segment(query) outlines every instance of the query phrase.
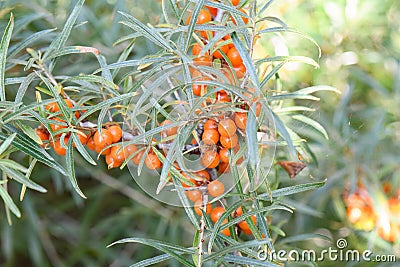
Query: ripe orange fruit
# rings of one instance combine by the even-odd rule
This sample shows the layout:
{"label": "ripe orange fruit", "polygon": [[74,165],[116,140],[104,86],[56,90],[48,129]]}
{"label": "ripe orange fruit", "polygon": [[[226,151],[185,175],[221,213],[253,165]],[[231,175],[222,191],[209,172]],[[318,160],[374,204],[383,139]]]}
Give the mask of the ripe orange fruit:
{"label": "ripe orange fruit", "polygon": [[209,181],[210,179],[210,174],[205,170],[201,170],[196,172],[195,171],[195,175],[199,177],[203,180]]}
{"label": "ripe orange fruit", "polygon": [[234,67],[239,67],[242,63],[243,65],[243,61],[238,51],[235,47],[231,47],[233,48],[230,48],[227,54],[227,55],[233,66]]}
{"label": "ripe orange fruit", "polygon": [[243,215],[243,213],[242,206],[239,206],[235,211],[233,217],[238,217],[242,215]]}
{"label": "ripe orange fruit", "polygon": [[151,170],[161,169],[160,168],[162,167],[162,163],[158,157],[153,153],[149,152],[145,160],[145,163],[147,167]]}
{"label": "ripe orange fruit", "polygon": [[207,150],[203,155],[201,159],[201,163],[204,167],[209,168],[215,168],[217,165],[218,167],[219,161],[220,161],[218,152],[211,150]]}
{"label": "ripe orange fruit", "polygon": [[44,141],[48,141],[49,139],[49,132],[48,134],[47,130],[36,128],[35,131],[38,136],[40,139],[40,140]]}
{"label": "ripe orange fruit", "polygon": [[96,148],[93,138],[94,137],[91,137],[87,140],[86,144],[89,149],[94,151]]}
{"label": "ripe orange fruit", "polygon": [[229,152],[228,148],[223,148],[219,150],[219,152],[220,160],[225,163],[229,163]]}
{"label": "ripe orange fruit", "polygon": [[121,145],[116,145],[111,148],[110,156],[111,155],[116,163],[120,162],[122,165],[122,163],[125,159],[124,151]]}
{"label": "ripe orange fruit", "polygon": [[213,129],[217,130],[218,129],[218,125],[216,121],[213,119],[209,119],[205,122],[204,126],[204,130],[208,130]]}
{"label": "ripe orange fruit", "polygon": [[229,45],[224,45],[220,46],[217,50],[216,48],[223,42],[223,40],[219,40],[218,43],[217,41],[214,47],[215,50],[212,55],[213,55],[214,58],[217,58],[222,59],[223,57],[223,55],[219,52],[221,51],[226,55],[228,53],[229,49]]}
{"label": "ripe orange fruit", "polygon": [[[59,130],[67,128],[68,127],[64,125],[54,124],[50,124],[50,128],[51,128],[53,132],[59,131]],[[65,121],[57,117],[53,118],[51,120],[63,123],[65,123]]]}
{"label": "ripe orange fruit", "polygon": [[[242,21],[243,19],[244,24],[247,24],[249,19],[246,17],[242,16]],[[247,15],[247,13],[243,8],[239,8],[238,10]],[[235,18],[232,16],[232,20],[235,25],[237,25]]]}
{"label": "ripe orange fruit", "polygon": [[202,210],[203,210],[207,213],[205,214],[210,214],[212,207],[211,203],[207,203],[205,207],[202,208],[203,202],[201,199],[199,200],[197,200],[194,205],[194,209],[196,214],[200,216],[202,215],[201,209]]}
{"label": "ripe orange fruit", "polygon": [[212,130],[204,130],[203,134],[202,135],[202,140],[204,144],[210,145],[217,144],[220,138],[220,135],[218,131],[214,129],[215,130],[210,129]]}
{"label": "ripe orange fruit", "polygon": [[[93,138],[95,145],[96,152],[98,153],[106,147],[112,144],[113,142],[113,137],[112,133],[108,130],[106,129],[102,129],[101,134],[97,131],[96,132],[93,137]],[[105,155],[110,153],[111,151],[111,149],[109,148],[102,152],[102,155]]]}
{"label": "ripe orange fruit", "polygon": [[229,163],[223,162],[221,162],[218,167],[218,172],[221,173],[229,173],[230,169],[230,167]]}
{"label": "ripe orange fruit", "polygon": [[[60,155],[66,155],[66,149],[63,147],[62,147],[60,139],[56,140],[58,141],[53,142],[53,148],[56,153]],[[68,137],[65,137],[64,140],[64,141],[65,146],[68,142]]]}
{"label": "ripe orange fruit", "polygon": [[[171,127],[167,129],[166,129],[162,132],[167,136],[171,136],[176,135],[178,131],[178,127],[176,125],[175,127]],[[166,126],[166,125],[174,123],[170,120],[165,120],[159,125],[162,127]]]}
{"label": "ripe orange fruit", "polygon": [[[230,232],[229,228],[226,228],[222,230],[222,231],[220,232],[226,236],[230,236]],[[223,222],[223,224],[226,224],[228,221],[226,218]]]}
{"label": "ripe orange fruit", "polygon": [[185,192],[186,194],[186,195],[190,201],[195,202],[201,199],[201,194],[200,190],[190,190]]}
{"label": "ripe orange fruit", "polygon": [[223,194],[225,190],[224,185],[223,183],[217,180],[215,180],[208,184],[207,189],[210,196],[215,197],[221,196]]}
{"label": "ripe orange fruit", "polygon": [[204,6],[209,10],[210,13],[213,17],[217,16],[218,10],[217,8],[209,6]]}
{"label": "ripe orange fruit", "polygon": [[133,144],[130,144],[128,145],[123,148],[124,156],[126,158],[127,158],[138,150],[137,146]]}
{"label": "ripe orange fruit", "polygon": [[[208,10],[202,9],[202,11],[201,9],[197,18],[196,24],[203,24],[211,21],[212,19],[211,14]],[[190,15],[187,20],[186,23],[187,26],[188,24],[189,26],[192,15]]]}
{"label": "ripe orange fruit", "polygon": [[246,71],[246,68],[244,64],[243,63],[237,67],[234,67],[234,69],[236,73],[236,77],[239,79],[243,78]]}
{"label": "ripe orange fruit", "polygon": [[[238,225],[241,229],[242,230],[245,232],[248,231],[250,231],[250,235],[251,233],[250,227],[249,224],[245,221],[243,221],[238,224]],[[256,217],[257,216],[253,215],[252,214],[251,219],[254,223],[255,225],[256,223]]]}
{"label": "ripe orange fruit", "polygon": [[233,120],[229,118],[223,120],[221,120],[218,125],[218,132],[219,132],[221,136],[228,137],[229,137],[236,134],[237,127]]}
{"label": "ripe orange fruit", "polygon": [[225,208],[220,206],[218,207],[214,207],[216,208],[212,209],[210,216],[211,219],[215,224],[221,216],[225,213]]}
{"label": "ripe orange fruit", "polygon": [[211,58],[209,56],[205,55],[206,56],[201,56],[196,58],[193,60],[196,66],[211,66],[212,62]]}
{"label": "ripe orange fruit", "polygon": [[[193,45],[192,50],[192,54],[197,56],[201,54],[199,53],[201,53],[203,48],[200,44],[197,43]],[[204,57],[205,55],[208,59],[209,57],[209,55],[208,50],[205,54],[204,52]]]}
{"label": "ripe orange fruit", "polygon": [[231,2],[233,6],[237,6],[239,4],[240,0],[231,0]]}
{"label": "ripe orange fruit", "polygon": [[237,134],[233,134],[233,135],[226,137],[221,135],[220,140],[221,145],[226,148],[231,148],[235,147],[238,143],[238,138]]}
{"label": "ripe orange fruit", "polygon": [[[59,111],[60,111],[60,110],[59,106],[57,102],[54,102],[49,104],[44,108],[49,111],[55,113]],[[64,101],[68,108],[72,108],[73,106],[73,105],[72,101],[68,99],[64,99]]]}
{"label": "ripe orange fruit", "polygon": [[247,113],[243,112],[236,112],[234,115],[234,121],[236,125],[239,129],[244,130],[246,129],[247,121]]}
{"label": "ripe orange fruit", "polygon": [[230,102],[231,100],[231,99],[229,95],[229,94],[222,90],[216,93],[216,98],[217,102]]}
{"label": "ripe orange fruit", "polygon": [[145,154],[145,149],[140,150],[142,151],[137,152],[137,154],[136,155],[132,157],[132,161],[135,165],[139,165],[139,164],[142,159],[144,152]]}
{"label": "ripe orange fruit", "polygon": [[124,161],[119,161],[114,158],[111,154],[111,153],[106,155],[106,162],[108,169],[115,168],[119,167],[122,163]]}
{"label": "ripe orange fruit", "polygon": [[118,142],[121,138],[123,133],[122,134],[122,130],[120,126],[116,124],[117,125],[113,125],[107,128],[107,130],[111,133],[112,137],[112,142],[114,143]]}

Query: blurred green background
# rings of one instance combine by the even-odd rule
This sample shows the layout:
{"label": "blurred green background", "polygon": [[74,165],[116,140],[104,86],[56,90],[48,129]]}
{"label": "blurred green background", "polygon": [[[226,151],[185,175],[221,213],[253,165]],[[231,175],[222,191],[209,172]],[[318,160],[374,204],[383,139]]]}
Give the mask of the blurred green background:
{"label": "blurred green background", "polygon": [[[281,72],[284,90],[324,84],[335,87],[343,93],[339,96],[329,93],[318,93],[321,100],[312,115],[327,129],[330,139],[326,140],[319,135],[308,138],[319,164],[309,169],[298,181],[310,182],[310,176],[328,178],[328,185],[316,191],[292,197],[292,202],[297,211],[294,215],[280,214],[274,218],[286,232],[287,236],[304,233],[319,233],[330,236],[335,240],[343,236],[347,239],[350,247],[361,249],[370,248],[375,252],[399,253],[398,244],[392,244],[379,239],[374,231],[366,232],[354,230],[346,219],[342,195],[346,187],[354,187],[359,179],[365,183],[374,199],[380,199],[383,194],[381,187],[382,181],[389,181],[395,189],[400,186],[400,0],[327,0],[281,0],[274,3],[269,12],[283,19],[288,25],[309,35],[316,40],[322,50],[319,69],[293,63],[288,64]],[[138,260],[159,254],[148,247],[128,244],[106,248],[112,241],[131,236],[153,238],[190,246],[193,232],[182,209],[165,206],[151,199],[138,188],[128,171],[106,171],[105,163],[95,168],[77,160],[77,175],[81,188],[89,198],[83,201],[71,189],[68,182],[56,173],[39,167],[35,168],[33,175],[50,192],[43,194],[29,191],[24,202],[18,204],[23,214],[21,219],[13,219],[13,226],[8,226],[3,206],[0,210],[1,266],[127,266]],[[120,37],[131,32],[118,23],[117,10],[124,10],[144,22],[159,23],[161,18],[161,1],[129,0],[88,0],[78,19],[80,23],[73,31],[68,44],[92,46],[97,48],[106,56],[108,63],[115,62],[127,44],[111,45]],[[40,30],[55,27],[61,28],[72,5],[71,1],[34,0],[28,1],[4,1],[0,2],[0,33],[4,30],[9,17],[9,7],[17,18],[13,37],[15,41]],[[270,35],[260,41],[269,54],[309,56],[316,59],[318,50],[308,41],[294,34]],[[65,74],[89,72],[97,68],[96,62],[89,56],[72,56],[58,63],[57,71]],[[141,38],[134,47],[133,57],[138,58],[157,50],[152,45]],[[314,240],[295,243],[296,248],[322,247],[327,245]],[[9,188],[16,200],[20,189],[16,186]],[[180,266],[175,262],[171,261],[169,266]],[[334,266],[326,262],[319,266]],[[34,99],[33,89],[30,96]]]}

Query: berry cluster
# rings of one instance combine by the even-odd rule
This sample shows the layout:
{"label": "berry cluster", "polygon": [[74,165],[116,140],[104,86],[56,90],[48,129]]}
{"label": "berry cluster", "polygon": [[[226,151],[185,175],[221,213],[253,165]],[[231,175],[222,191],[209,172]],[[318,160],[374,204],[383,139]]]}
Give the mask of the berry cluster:
{"label": "berry cluster", "polygon": [[348,219],[354,228],[366,231],[372,231],[376,226],[376,232],[381,238],[390,242],[394,242],[400,239],[400,221],[398,220],[400,217],[400,190],[398,190],[396,194],[392,194],[390,185],[385,185],[383,189],[386,194],[391,195],[385,202],[374,205],[374,201],[364,186],[360,184],[353,193],[344,195],[344,202],[346,205],[346,214]]}

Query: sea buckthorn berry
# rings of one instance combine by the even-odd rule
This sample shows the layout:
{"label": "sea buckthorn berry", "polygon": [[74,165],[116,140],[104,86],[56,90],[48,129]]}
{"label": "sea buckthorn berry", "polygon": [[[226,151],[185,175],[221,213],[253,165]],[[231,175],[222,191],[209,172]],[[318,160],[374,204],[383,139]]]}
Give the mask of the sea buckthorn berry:
{"label": "sea buckthorn berry", "polygon": [[210,183],[209,183],[207,187],[208,193],[210,196],[215,197],[221,196],[224,192],[225,191],[224,184],[221,182],[217,180],[215,180]]}
{"label": "sea buckthorn berry", "polygon": [[123,133],[122,134],[122,130],[120,126],[116,124],[117,125],[113,125],[107,128],[107,130],[111,133],[112,137],[112,142],[114,143],[118,142],[121,138]]}
{"label": "sea buckthorn berry", "polygon": [[209,56],[205,55],[206,56],[201,56],[194,59],[195,65],[198,66],[211,66],[212,62],[211,58]]}
{"label": "sea buckthorn berry", "polygon": [[44,141],[48,141],[49,139],[49,133],[46,131],[48,130],[36,128],[35,131],[38,136],[40,139],[40,140]]}
{"label": "sea buckthorn berry", "polygon": [[160,168],[162,167],[162,163],[158,157],[153,153],[148,153],[147,158],[146,156],[145,162],[146,166],[151,170],[161,169]]}
{"label": "sea buckthorn berry", "polygon": [[235,134],[237,129],[236,125],[232,119],[227,118],[219,122],[218,127],[218,132],[219,132],[221,136],[228,137],[229,137]]}
{"label": "sea buckthorn berry", "polygon": [[201,207],[203,206],[203,201],[200,199],[195,202],[194,207],[195,213],[200,216],[202,216],[202,214],[201,210],[205,211],[206,214],[210,214],[212,207],[211,203],[207,203],[205,207]]}
{"label": "sea buckthorn berry", "polygon": [[236,125],[239,129],[244,130],[246,129],[247,121],[247,113],[243,112],[236,112],[234,115],[234,121]]}
{"label": "sea buckthorn berry", "polygon": [[218,172],[221,173],[229,173],[230,169],[230,167],[229,163],[223,162],[221,162],[218,167]]}
{"label": "sea buckthorn berry", "polygon": [[123,149],[121,145],[115,145],[117,146],[113,146],[111,149],[110,155],[113,157],[115,162],[120,162],[122,163],[125,159],[125,157]]}
{"label": "sea buckthorn berry", "polygon": [[223,148],[219,150],[219,154],[220,158],[221,161],[227,163],[229,162],[229,152],[228,148]]}
{"label": "sea buckthorn berry", "polygon": [[[192,54],[197,56],[201,54],[203,48],[200,44],[196,43],[195,45],[194,43],[192,50]],[[206,56],[208,58],[210,56],[208,52],[208,50],[205,54],[204,52],[204,56]]]}
{"label": "sea buckthorn berry", "polygon": [[218,152],[211,150],[207,150],[203,155],[201,159],[201,163],[204,167],[209,168],[215,168],[217,165],[218,167],[219,161],[220,161]]}
{"label": "sea buckthorn berry", "polygon": [[[212,19],[211,14],[208,10],[202,9],[202,11],[201,9],[197,18],[196,24],[203,24],[211,21]],[[189,26],[192,15],[190,15],[187,20],[186,23],[187,26],[188,24]]]}
{"label": "sea buckthorn berry", "polygon": [[222,59],[223,57],[223,55],[219,52],[221,51],[226,55],[228,53],[229,49],[229,45],[225,44],[227,45],[223,45],[219,47],[218,47],[223,41],[224,40],[220,40],[217,42],[216,43],[214,48],[215,50],[212,55],[213,55],[214,58],[217,58]]}
{"label": "sea buckthorn berry", "polygon": [[193,82],[195,83],[192,86],[193,94],[197,96],[203,96],[207,91],[207,85],[205,84],[203,84],[199,81],[206,81],[210,80],[210,78],[205,76],[202,77],[199,71],[194,71],[192,77],[197,77],[199,78],[194,78]]}
{"label": "sea buckthorn berry", "polygon": [[204,180],[209,181],[210,179],[210,174],[205,170],[202,170],[198,171],[194,174]]}
{"label": "sea buckthorn berry", "polygon": [[234,69],[236,73],[236,77],[239,79],[243,78],[246,71],[246,68],[244,64],[243,63],[237,67],[234,67]]}
{"label": "sea buckthorn berry", "polygon": [[217,102],[230,102],[231,100],[231,99],[229,95],[229,94],[222,90],[216,93],[216,98]]}
{"label": "sea buckthorn berry", "polygon": [[[221,233],[225,235],[226,236],[230,236],[230,232],[229,228],[224,228],[226,229],[221,230]],[[223,222],[224,224],[228,222],[228,221],[226,218]]]}
{"label": "sea buckthorn berry", "polygon": [[210,13],[213,17],[217,16],[218,12],[218,9],[214,7],[208,6],[204,6],[209,10]]}
{"label": "sea buckthorn berry", "polygon": [[234,212],[233,217],[238,217],[242,215],[243,215],[243,211],[242,206],[239,206]]}
{"label": "sea buckthorn berry", "polygon": [[[53,146],[54,151],[59,155],[66,155],[66,148],[64,148],[61,144],[61,139],[56,140],[58,141],[53,142],[52,146]],[[67,144],[68,142],[68,137],[65,137],[63,142],[65,143],[63,144]]]}
{"label": "sea buckthorn berry", "polygon": [[[163,133],[165,133],[166,136],[171,136],[176,135],[178,131],[178,127],[176,126],[174,127],[169,127],[169,128],[164,130]],[[166,126],[166,125],[174,123],[170,120],[165,120],[159,125],[162,127]]]}
{"label": "sea buckthorn berry", "polygon": [[225,148],[231,148],[235,147],[238,143],[238,138],[237,134],[233,134],[233,135],[227,137],[223,136],[220,137],[220,141],[221,145]]}
{"label": "sea buckthorn berry", "polygon": [[242,63],[243,65],[243,61],[238,51],[235,47],[231,47],[233,48],[230,48],[227,54],[227,55],[233,66],[234,67],[239,67]]}
{"label": "sea buckthorn berry", "polygon": [[132,157],[132,161],[135,165],[139,165],[142,159],[143,155],[145,152],[145,150],[143,149],[140,151],[136,153],[138,154],[136,154]]}
{"label": "sea buckthorn berry", "polygon": [[106,155],[106,162],[108,169],[115,168],[119,167],[122,163],[122,162],[115,159],[111,154],[111,153]]}
{"label": "sea buckthorn berry", "polygon": [[224,208],[220,206],[218,207],[214,207],[216,208],[212,209],[210,216],[211,219],[215,224],[221,216],[225,213],[225,208]]}
{"label": "sea buckthorn berry", "polygon": [[133,144],[130,144],[126,146],[123,149],[124,157],[127,158],[138,150],[137,146]]}
{"label": "sea buckthorn berry", "polygon": [[217,144],[220,138],[220,135],[218,131],[216,130],[204,130],[204,131],[202,135],[202,140],[204,144],[210,145]]}
{"label": "sea buckthorn berry", "polygon": [[186,195],[190,201],[195,202],[201,199],[201,191],[199,190],[189,190],[185,192]]}
{"label": "sea buckthorn berry", "polygon": [[[245,231],[249,231],[250,229],[250,228],[249,224],[245,221],[241,221],[238,225],[239,226],[241,230]],[[253,215],[251,216],[251,220],[252,220],[255,225],[256,223],[256,217],[257,216]],[[251,230],[250,233],[251,235]]]}
{"label": "sea buckthorn berry", "polygon": [[[60,110],[59,106],[57,102],[54,102],[49,104],[44,108],[49,111],[54,113],[60,111]],[[73,106],[73,105],[72,101],[68,99],[64,99],[64,101],[68,108],[72,108]]]}
{"label": "sea buckthorn berry", "polygon": [[[68,127],[64,125],[54,124],[50,124],[50,128],[51,128],[53,132],[59,131],[59,130],[67,128]],[[59,118],[55,117],[50,120],[62,123],[65,123],[65,121]]]}
{"label": "sea buckthorn berry", "polygon": [[233,6],[237,6],[239,4],[240,0],[231,0],[231,2]]}
{"label": "sea buckthorn berry", "polygon": [[86,144],[89,149],[94,151],[96,150],[96,146],[94,142],[93,137],[91,137],[87,140]]}
{"label": "sea buckthorn berry", "polygon": [[204,126],[204,130],[205,130],[216,129],[214,130],[218,129],[218,125],[216,121],[212,119],[208,119],[205,123]]}
{"label": "sea buckthorn berry", "polygon": [[[113,137],[112,133],[108,130],[106,129],[102,129],[101,133],[98,131],[97,130],[93,137],[93,138],[95,145],[97,154],[98,153],[99,153],[106,147],[112,144],[113,142]],[[102,154],[103,155],[109,154],[111,151],[111,149],[110,148],[103,151]]]}

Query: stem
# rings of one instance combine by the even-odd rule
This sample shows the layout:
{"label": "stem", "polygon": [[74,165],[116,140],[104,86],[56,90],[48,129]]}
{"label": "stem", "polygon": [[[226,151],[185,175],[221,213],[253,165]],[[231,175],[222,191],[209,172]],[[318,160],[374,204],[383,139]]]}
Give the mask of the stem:
{"label": "stem", "polygon": [[[200,221],[200,232],[199,239],[198,254],[198,258],[197,267],[202,267],[202,258],[204,253],[203,248],[204,239],[205,223],[204,215],[202,214]],[[203,202],[201,208],[201,209],[206,210],[207,205],[208,201],[208,196],[203,190],[202,193]]]}

